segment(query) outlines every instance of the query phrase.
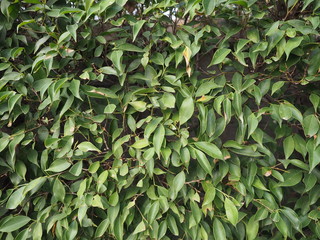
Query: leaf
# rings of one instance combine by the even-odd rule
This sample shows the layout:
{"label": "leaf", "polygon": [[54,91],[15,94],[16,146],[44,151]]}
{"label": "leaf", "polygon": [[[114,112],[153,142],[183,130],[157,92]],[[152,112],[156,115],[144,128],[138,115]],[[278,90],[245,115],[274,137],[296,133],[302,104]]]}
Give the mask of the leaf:
{"label": "leaf", "polygon": [[84,152],[93,151],[102,152],[99,149],[90,142],[82,142],[76,147],[79,149]]}
{"label": "leaf", "polygon": [[312,102],[315,112],[317,112],[317,108],[318,108],[320,102],[320,98],[319,96],[315,94],[312,94],[309,96],[309,100]]}
{"label": "leaf", "polygon": [[207,142],[195,142],[194,144],[197,148],[201,150],[211,157],[214,158],[223,160],[224,158],[222,153],[218,147],[215,144]]}
{"label": "leaf", "polygon": [[288,40],[285,46],[284,50],[286,54],[286,59],[287,61],[292,50],[298,47],[301,43],[303,39],[303,37],[295,37],[297,38],[292,38]]}
{"label": "leaf", "polygon": [[311,173],[311,172],[320,162],[320,146],[319,146],[311,153],[309,153],[309,166],[310,168],[309,173]]}
{"label": "leaf", "polygon": [[173,184],[172,187],[175,193],[177,193],[181,190],[185,183],[186,178],[185,175],[184,171],[181,171],[180,173],[175,176],[173,180]]}
{"label": "leaf", "polygon": [[82,165],[83,167],[82,161],[79,161],[70,168],[69,172],[75,176],[79,176],[81,174],[82,170]]}
{"label": "leaf", "polygon": [[131,144],[131,147],[139,149],[143,148],[149,145],[149,141],[146,139],[141,139],[137,140],[132,146]]}
{"label": "leaf", "polygon": [[292,224],[293,227],[301,233],[302,233],[302,224],[296,212],[290,208],[286,207],[283,207],[283,209],[281,209],[281,211],[288,219]]}
{"label": "leaf", "polygon": [[134,22],[133,29],[133,38],[132,42],[134,42],[139,32],[146,21],[144,20],[141,20],[137,21],[135,24]]}
{"label": "leaf", "polygon": [[0,232],[5,232],[7,233],[12,232],[16,230],[20,229],[28,223],[30,222],[31,218],[30,218],[26,216],[19,215],[17,216],[9,217],[11,218],[7,221],[6,221],[0,225]]}
{"label": "leaf", "polygon": [[283,146],[286,160],[287,159],[290,157],[294,150],[294,141],[292,136],[291,135],[289,136],[283,141]]}
{"label": "leaf", "polygon": [[152,224],[154,221],[159,212],[160,206],[159,201],[155,201],[151,206],[149,211],[148,214],[148,220],[149,224]]}
{"label": "leaf", "polygon": [[205,155],[202,151],[195,149],[196,158],[198,162],[204,171],[210,175],[211,177],[212,175],[212,168],[210,164],[210,163]]}
{"label": "leaf", "polygon": [[203,185],[204,191],[205,189],[205,194],[202,206],[208,205],[208,204],[212,203],[214,199],[216,194],[216,190],[212,183],[207,183]]}
{"label": "leaf", "polygon": [[121,75],[123,72],[122,65],[121,63],[122,59],[123,51],[113,51],[110,56],[110,58],[114,66],[120,73]]}
{"label": "leaf", "polygon": [[165,108],[174,108],[175,106],[176,99],[173,94],[169,93],[165,92],[167,93],[164,93],[161,99],[161,103],[163,104]]}
{"label": "leaf", "polygon": [[226,213],[227,219],[232,223],[235,227],[238,221],[238,211],[236,207],[232,201],[225,197],[224,206]]}
{"label": "leaf", "polygon": [[189,98],[184,99],[179,110],[179,117],[180,125],[184,124],[185,123],[193,116],[194,110],[194,106],[193,99],[191,97],[187,97]]}
{"label": "leaf", "polygon": [[54,182],[52,192],[53,190],[53,196],[55,196],[55,198],[63,203],[65,196],[65,188],[61,182],[57,177]]}
{"label": "leaf", "polygon": [[73,95],[74,96],[79,99],[82,100],[83,100],[80,95],[79,92],[80,85],[80,81],[78,80],[73,79],[70,83],[70,85],[69,89]]}
{"label": "leaf", "polygon": [[259,43],[260,40],[259,31],[258,29],[251,29],[247,31],[247,38],[253,42],[255,43]]}
{"label": "leaf", "polygon": [[102,237],[107,230],[110,224],[110,220],[107,218],[103,220],[98,226],[95,233],[95,238],[97,238]]}
{"label": "leaf", "polygon": [[161,123],[156,130],[153,137],[153,143],[155,151],[160,158],[160,152],[162,144],[164,140],[165,134],[165,129],[163,125]]}
{"label": "leaf", "polygon": [[215,52],[211,61],[211,62],[208,67],[213,66],[211,65],[216,65],[224,61],[227,56],[231,51],[230,49],[225,48],[221,48],[219,49]]}
{"label": "leaf", "polygon": [[147,103],[142,101],[136,101],[128,103],[135,108],[134,109],[140,112],[144,112],[146,109],[146,107]]}
{"label": "leaf", "polygon": [[226,235],[225,229],[222,223],[216,218],[214,218],[213,225],[213,234],[215,239],[218,240],[227,240]]}
{"label": "leaf", "polygon": [[252,240],[256,239],[259,229],[259,223],[256,219],[255,221],[255,216],[251,216],[249,220],[247,224],[246,223],[246,228],[247,238],[248,240]]}
{"label": "leaf", "polygon": [[285,82],[286,81],[278,81],[272,85],[271,95],[272,95],[280,89],[281,89]]}
{"label": "leaf", "polygon": [[309,115],[303,119],[303,121],[302,125],[306,136],[312,137],[313,136],[319,131],[319,122],[315,115]]}
{"label": "leaf", "polygon": [[257,118],[254,113],[251,113],[248,118],[247,120],[248,122],[248,138],[252,135],[257,128],[259,123],[259,122]]}
{"label": "leaf", "polygon": [[202,4],[204,8],[205,12],[206,15],[209,16],[212,14],[215,8],[216,4],[216,0],[202,0]]}
{"label": "leaf", "polygon": [[277,186],[287,187],[290,186],[294,186],[301,182],[302,176],[302,172],[299,170],[290,169],[289,171],[284,173],[284,175],[283,173],[284,181],[277,184]]}
{"label": "leaf", "polygon": [[104,112],[105,113],[109,114],[113,113],[116,108],[116,105],[114,104],[109,104],[105,107]]}
{"label": "leaf", "polygon": [[62,172],[67,169],[71,166],[70,162],[66,161],[68,160],[58,159],[60,160],[55,160],[46,171],[57,172]]}
{"label": "leaf", "polygon": [[137,234],[146,230],[146,227],[144,221],[141,221],[137,226],[132,234],[133,235]]}
{"label": "leaf", "polygon": [[24,199],[25,198],[25,194],[24,193],[25,187],[20,187],[20,188],[14,191],[11,195],[7,202],[6,207],[8,209],[16,209]]}

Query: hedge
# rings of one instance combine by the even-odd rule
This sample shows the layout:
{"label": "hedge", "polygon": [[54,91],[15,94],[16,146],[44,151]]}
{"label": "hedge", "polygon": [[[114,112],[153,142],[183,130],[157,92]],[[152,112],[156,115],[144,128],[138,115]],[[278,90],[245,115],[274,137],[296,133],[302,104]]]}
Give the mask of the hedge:
{"label": "hedge", "polygon": [[58,239],[65,240],[82,239],[195,239],[241,239],[320,239],[320,168],[319,108],[320,100],[320,0],[73,0],[1,0],[0,8],[0,239]]}

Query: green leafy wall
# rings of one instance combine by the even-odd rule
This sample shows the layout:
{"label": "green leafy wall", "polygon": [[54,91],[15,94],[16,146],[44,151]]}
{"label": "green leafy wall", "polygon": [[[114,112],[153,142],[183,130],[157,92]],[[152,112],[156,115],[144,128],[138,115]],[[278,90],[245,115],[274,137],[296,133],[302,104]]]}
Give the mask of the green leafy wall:
{"label": "green leafy wall", "polygon": [[320,170],[319,106],[320,100],[320,1],[316,0],[132,0],[1,0],[0,8],[0,239],[71,239],[218,239],[320,239],[320,234]]}

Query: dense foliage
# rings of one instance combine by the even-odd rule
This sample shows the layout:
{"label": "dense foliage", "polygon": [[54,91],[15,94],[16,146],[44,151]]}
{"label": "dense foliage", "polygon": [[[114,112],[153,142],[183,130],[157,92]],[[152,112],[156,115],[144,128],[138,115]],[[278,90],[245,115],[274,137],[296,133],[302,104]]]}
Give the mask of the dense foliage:
{"label": "dense foliage", "polygon": [[320,239],[320,169],[319,107],[320,101],[320,1],[315,0],[94,0],[0,0],[0,25],[0,239],[7,239],[189,239]]}

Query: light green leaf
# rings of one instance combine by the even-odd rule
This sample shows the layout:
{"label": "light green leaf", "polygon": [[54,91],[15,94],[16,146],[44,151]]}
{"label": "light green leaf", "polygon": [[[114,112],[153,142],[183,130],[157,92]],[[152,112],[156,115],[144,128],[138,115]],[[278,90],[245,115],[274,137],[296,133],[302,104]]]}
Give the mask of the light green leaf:
{"label": "light green leaf", "polygon": [[202,151],[195,149],[196,158],[198,162],[205,172],[209,174],[211,177],[212,175],[212,168],[210,164],[210,163],[205,155]]}
{"label": "light green leaf", "polygon": [[131,144],[131,147],[139,149],[143,148],[149,145],[149,141],[146,139],[141,139],[137,140],[132,146]]}
{"label": "light green leaf", "polygon": [[195,142],[194,144],[197,148],[201,150],[211,157],[214,158],[223,160],[223,155],[221,151],[215,144],[207,142]]}
{"label": "light green leaf", "polygon": [[139,32],[146,21],[144,20],[141,20],[137,21],[135,24],[134,22],[133,29],[133,39],[132,41],[134,42]]}
{"label": "light green leaf", "polygon": [[57,177],[56,180],[54,182],[52,191],[53,193],[53,197],[54,195],[56,199],[62,202],[63,202],[63,201],[65,197],[65,188],[61,182]]}
{"label": "light green leaf", "polygon": [[215,239],[218,240],[227,240],[226,235],[225,229],[222,223],[216,218],[214,218],[213,225],[213,234]]}
{"label": "light green leaf", "polygon": [[0,232],[5,232],[7,233],[12,232],[16,230],[20,229],[28,223],[30,222],[31,218],[30,218],[26,216],[19,215],[17,216],[9,217],[11,218],[7,221],[3,222],[0,226]]}
{"label": "light green leaf", "polygon": [[204,8],[205,12],[206,15],[209,16],[212,14],[215,8],[216,4],[216,0],[202,0],[202,4]]}
{"label": "light green leaf", "polygon": [[137,234],[146,230],[146,227],[144,221],[141,221],[137,226],[132,234],[133,235]]}
{"label": "light green leaf", "polygon": [[291,170],[289,170],[283,174],[284,180],[284,181],[277,184],[277,186],[287,187],[290,186],[294,186],[301,182],[302,176],[302,172],[299,170],[289,169]]}
{"label": "light green leaf", "polygon": [[289,39],[285,46],[284,50],[286,54],[287,58],[286,56],[287,61],[292,50],[298,47],[301,43],[303,39],[303,37],[295,37],[297,38],[293,38]]}
{"label": "light green leaf", "polygon": [[24,192],[25,188],[26,187],[20,187],[20,188],[14,191],[8,200],[6,206],[7,209],[16,209],[23,200],[24,200],[25,196]]}
{"label": "light green leaf", "polygon": [[225,198],[224,206],[226,213],[227,219],[232,223],[235,227],[238,221],[238,211],[236,207],[232,201],[228,198]]}
{"label": "light green leaf", "polygon": [[182,171],[174,177],[172,187],[175,193],[177,193],[181,190],[185,183],[186,177],[184,171]]}
{"label": "light green leaf", "polygon": [[219,49],[215,52],[211,61],[211,62],[208,67],[213,66],[211,65],[216,65],[224,61],[227,56],[231,51],[230,49],[225,48],[221,48]]}
{"label": "light green leaf", "polygon": [[62,159],[58,159],[60,160],[55,160],[46,171],[57,172],[62,172],[67,169],[71,166],[71,163],[66,160]]}
{"label": "light green leaf", "polygon": [[87,142],[82,142],[77,146],[78,148],[79,149],[84,152],[93,151],[102,152],[99,149],[90,142],[85,141]]}
{"label": "light green leaf", "polygon": [[319,122],[315,115],[309,115],[303,119],[303,123],[302,125],[306,136],[312,137],[313,136],[319,131]]}
{"label": "light green leaf", "polygon": [[116,108],[116,105],[114,104],[109,104],[105,107],[104,112],[104,113],[111,114],[109,113],[113,113]]}
{"label": "light green leaf", "polygon": [[189,98],[184,99],[179,110],[179,120],[181,125],[185,123],[193,116],[194,110],[194,103],[192,98],[191,97],[187,97]]}
{"label": "light green leaf", "polygon": [[161,123],[156,130],[153,137],[153,143],[155,151],[156,152],[158,156],[160,156],[160,152],[162,144],[164,140],[165,134],[165,129],[163,125]]}
{"label": "light green leaf", "polygon": [[255,216],[252,216],[249,220],[247,224],[246,223],[246,228],[247,238],[248,240],[252,240],[256,239],[259,229],[259,223],[256,219],[255,221]]}
{"label": "light green leaf", "polygon": [[292,136],[291,135],[289,136],[283,141],[283,145],[284,149],[285,157],[287,159],[290,157],[294,150],[294,141]]}

